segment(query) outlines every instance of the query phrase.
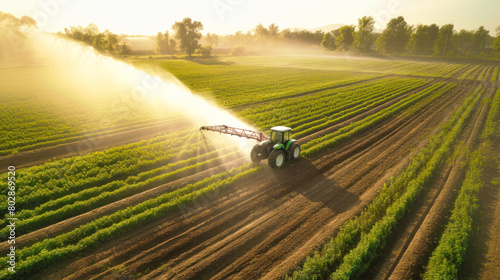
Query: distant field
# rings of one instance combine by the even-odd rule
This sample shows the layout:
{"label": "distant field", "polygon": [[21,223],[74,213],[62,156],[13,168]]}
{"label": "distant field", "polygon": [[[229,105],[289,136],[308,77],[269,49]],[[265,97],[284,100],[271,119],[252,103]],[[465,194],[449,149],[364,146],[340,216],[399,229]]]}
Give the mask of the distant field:
{"label": "distant field", "polygon": [[[293,161],[281,170],[271,171],[266,163],[254,164],[222,135],[212,133],[184,124],[123,144],[57,159],[39,157],[33,166],[16,170],[18,218],[17,242],[18,274],[14,276],[3,269],[0,279],[63,279],[173,278],[188,279],[208,278],[217,279],[242,278],[298,279],[409,278],[425,274],[429,279],[449,276],[454,267],[461,265],[472,227],[499,232],[488,224],[478,222],[476,208],[483,188],[493,190],[494,174],[483,177],[482,168],[493,161],[484,154],[498,155],[500,92],[498,82],[499,66],[436,62],[316,56],[243,56],[184,59],[130,59],[129,64],[164,78],[173,75],[192,91],[223,107],[254,127],[266,132],[274,125],[290,126],[301,145],[303,158]],[[0,154],[15,157],[17,153],[102,135],[109,135],[180,119],[174,112],[163,112],[161,102],[124,103],[130,107],[114,106],[131,87],[109,92],[106,87],[82,83],[79,89],[50,74],[50,66],[0,68],[0,104],[3,114]],[[8,214],[0,216],[0,249],[8,249]],[[459,256],[444,265],[447,251]],[[110,86],[120,82],[103,76]],[[460,248],[449,248],[453,242],[462,242]],[[1,180],[0,188],[8,189],[7,180]],[[494,241],[482,245],[492,249]],[[5,201],[8,195],[2,192],[0,199]],[[466,222],[462,232],[457,225]],[[6,204],[0,210],[7,213]]]}
{"label": "distant field", "polygon": [[0,96],[1,100],[0,109],[4,117],[0,127],[3,132],[0,138],[0,155],[10,154],[26,150],[55,145],[66,142],[134,128],[138,128],[160,122],[164,122],[168,114],[160,113],[148,104],[133,101],[130,97],[133,87],[124,87],[123,91],[107,90],[106,83],[99,79],[97,83],[71,83],[62,77],[58,77],[50,73],[61,73],[57,68],[49,66],[21,66],[17,67],[0,68]]}

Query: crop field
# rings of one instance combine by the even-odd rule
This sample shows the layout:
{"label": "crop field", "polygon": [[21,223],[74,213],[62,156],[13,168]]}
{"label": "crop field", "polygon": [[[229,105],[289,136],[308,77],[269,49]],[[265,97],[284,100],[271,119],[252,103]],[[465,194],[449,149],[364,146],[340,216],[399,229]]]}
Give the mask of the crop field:
{"label": "crop field", "polygon": [[[198,123],[206,122],[203,112],[199,112],[196,123],[180,113],[188,107],[166,110],[161,105],[172,101],[155,95],[147,100],[140,95],[154,87],[141,76],[122,87],[120,79],[108,78],[109,89],[86,82],[92,75],[68,83],[74,77],[38,76],[39,71],[55,72],[50,65],[0,66],[1,126],[0,158],[2,191],[15,186],[16,237],[16,275],[6,269],[10,256],[1,256],[0,279],[417,279],[493,279],[500,274],[500,188],[500,65],[424,60],[323,56],[282,56],[236,56],[184,59],[130,58],[122,64],[124,74],[142,72],[170,81],[174,75],[192,94],[227,111],[254,129],[268,133],[273,126],[292,127],[292,137],[301,144],[301,157],[274,171],[265,160],[258,164],[250,162],[250,150],[240,147],[237,137],[199,130]],[[9,204],[0,204],[0,246],[3,253],[10,249]],[[9,193],[0,192],[0,201],[7,201]]]}

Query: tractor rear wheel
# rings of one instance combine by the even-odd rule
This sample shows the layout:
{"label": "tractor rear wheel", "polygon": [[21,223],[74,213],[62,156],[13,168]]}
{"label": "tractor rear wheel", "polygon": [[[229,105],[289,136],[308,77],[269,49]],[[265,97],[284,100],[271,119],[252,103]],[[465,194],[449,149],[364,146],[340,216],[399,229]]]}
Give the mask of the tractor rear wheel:
{"label": "tractor rear wheel", "polygon": [[270,154],[269,156],[268,163],[270,167],[275,168],[280,168],[284,165],[285,159],[285,154],[283,151],[274,149]]}
{"label": "tractor rear wheel", "polygon": [[257,145],[255,145],[252,149],[250,155],[252,162],[257,163],[259,163],[261,160],[261,156],[259,155],[260,151],[260,147]]}
{"label": "tractor rear wheel", "polygon": [[292,160],[296,159],[300,157],[301,149],[300,145],[297,143],[292,143],[290,147],[290,151],[291,157]]}

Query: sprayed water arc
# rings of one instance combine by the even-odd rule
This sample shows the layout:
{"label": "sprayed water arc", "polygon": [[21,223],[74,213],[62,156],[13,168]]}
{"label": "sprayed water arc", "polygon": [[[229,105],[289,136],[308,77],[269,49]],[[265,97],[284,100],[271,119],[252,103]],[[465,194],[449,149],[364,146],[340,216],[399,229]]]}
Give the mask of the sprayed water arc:
{"label": "sprayed water arc", "polygon": [[[237,118],[229,112],[193,93],[175,77],[171,75],[162,78],[137,69],[128,64],[100,54],[90,47],[40,32],[30,38],[29,43],[32,47],[34,59],[32,63],[51,67],[50,74],[63,83],[69,84],[72,89],[70,94],[81,96],[86,95],[99,95],[108,103],[110,108],[114,108],[119,104],[124,105],[124,114],[133,114],[136,107],[149,107],[152,114],[156,113],[189,119],[191,128],[196,129],[204,125],[216,125],[223,124],[248,129],[253,129],[252,127]],[[206,137],[208,137],[224,146],[234,146],[247,155],[255,141],[224,135],[219,137],[217,134],[211,135],[207,133]]]}

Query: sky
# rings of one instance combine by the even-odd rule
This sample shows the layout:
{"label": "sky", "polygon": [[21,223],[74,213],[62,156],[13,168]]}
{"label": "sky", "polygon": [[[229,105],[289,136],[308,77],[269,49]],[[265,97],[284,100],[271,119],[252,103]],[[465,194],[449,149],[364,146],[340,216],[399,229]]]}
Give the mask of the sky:
{"label": "sky", "polygon": [[281,30],[287,28],[316,28],[331,24],[357,24],[357,19],[365,15],[374,17],[377,29],[383,29],[391,17],[403,16],[410,25],[435,23],[439,25],[453,23],[456,30],[464,29],[473,30],[482,25],[494,36],[496,27],[500,25],[500,0],[494,0],[335,0],[311,0],[307,1],[291,0],[195,0],[174,1],[166,0],[14,0],[0,0],[0,11],[10,13],[17,17],[27,15],[36,19],[40,29],[52,32],[63,31],[64,27],[80,25],[85,26],[89,23],[95,23],[101,30],[108,29],[114,33],[125,34],[155,35],[159,31],[170,30],[173,23],[187,17],[201,22],[205,28],[202,33],[231,34],[241,30],[245,32],[251,30],[260,23],[266,26],[272,23],[277,24]]}

